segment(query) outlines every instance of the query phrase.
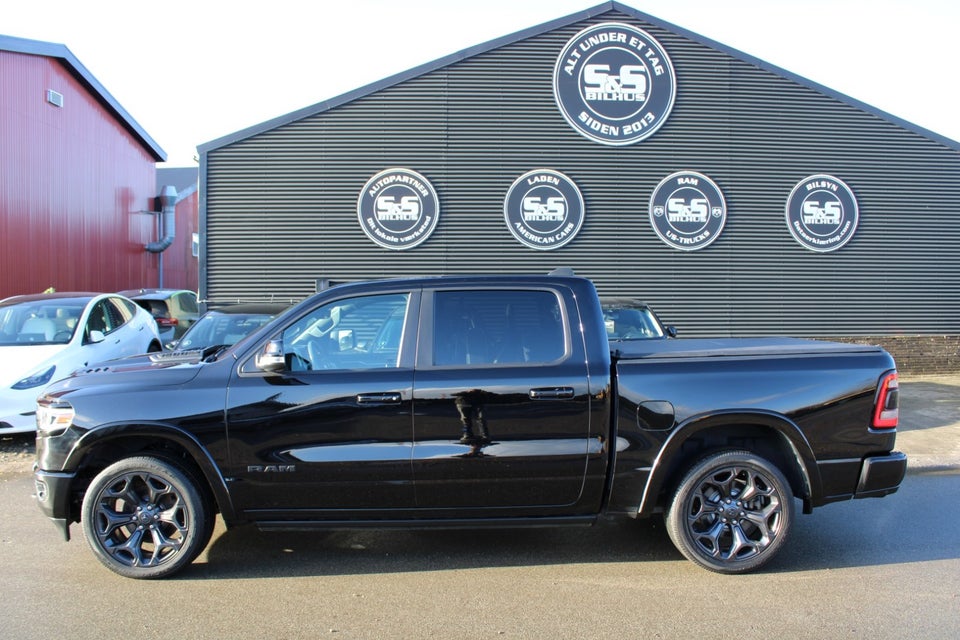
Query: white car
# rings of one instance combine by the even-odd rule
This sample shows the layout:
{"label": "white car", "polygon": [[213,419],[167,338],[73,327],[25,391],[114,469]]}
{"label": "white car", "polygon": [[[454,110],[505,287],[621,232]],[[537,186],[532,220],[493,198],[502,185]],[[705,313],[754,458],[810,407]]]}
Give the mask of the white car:
{"label": "white car", "polygon": [[149,313],[127,298],[114,294],[84,293],[53,293],[15,296],[0,301],[0,435],[35,431],[35,399],[51,382],[68,376],[76,370],[114,358],[162,350],[156,322]]}

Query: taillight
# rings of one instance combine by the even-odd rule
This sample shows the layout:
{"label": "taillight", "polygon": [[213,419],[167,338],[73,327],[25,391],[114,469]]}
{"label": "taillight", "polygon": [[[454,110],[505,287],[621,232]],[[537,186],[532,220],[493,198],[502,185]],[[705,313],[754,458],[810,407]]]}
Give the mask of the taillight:
{"label": "taillight", "polygon": [[162,317],[160,318],[156,318],[156,321],[159,327],[176,327],[178,324],[178,318],[173,318]]}
{"label": "taillight", "polygon": [[894,371],[883,378],[879,386],[876,399],[873,421],[873,427],[879,429],[897,428],[899,415],[898,376]]}

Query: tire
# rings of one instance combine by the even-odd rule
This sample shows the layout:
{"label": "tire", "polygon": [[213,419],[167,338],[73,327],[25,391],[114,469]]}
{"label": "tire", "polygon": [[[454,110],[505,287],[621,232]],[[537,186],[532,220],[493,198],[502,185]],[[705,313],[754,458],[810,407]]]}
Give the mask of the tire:
{"label": "tire", "polygon": [[744,573],[757,569],[774,557],[786,541],[795,513],[794,498],[789,484],[778,468],[765,459],[746,451],[726,451],[713,454],[699,461],[684,477],[675,491],[666,515],[667,531],[675,546],[687,559],[708,570],[726,574]]}
{"label": "tire", "polygon": [[113,572],[128,578],[147,579],[167,577],[189,565],[205,547],[213,531],[214,514],[195,479],[177,464],[167,460],[153,457],[132,457],[118,461],[98,474],[88,488],[82,503],[82,527],[88,543],[97,559]]}

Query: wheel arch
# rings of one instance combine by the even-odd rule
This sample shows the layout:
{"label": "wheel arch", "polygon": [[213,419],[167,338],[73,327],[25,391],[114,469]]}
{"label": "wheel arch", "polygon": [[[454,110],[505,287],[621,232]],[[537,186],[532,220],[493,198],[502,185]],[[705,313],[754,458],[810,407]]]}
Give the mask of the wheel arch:
{"label": "wheel arch", "polygon": [[[212,503],[212,507],[228,522],[235,520],[235,514],[225,480],[217,465],[206,449],[192,434],[172,425],[157,423],[127,423],[104,426],[85,433],[77,442],[65,462],[65,468],[77,469],[72,494],[81,495],[95,476],[109,465],[123,458],[139,455],[149,455],[163,458],[179,464],[194,477],[200,485],[199,489],[207,494]],[[79,504],[75,499],[71,508],[71,519],[79,522]]]}
{"label": "wheel arch", "polygon": [[805,514],[810,512],[813,498],[821,493],[821,482],[815,456],[809,443],[798,426],[782,414],[764,411],[728,411],[695,416],[681,423],[671,434],[660,450],[648,477],[639,511],[639,515],[650,515],[663,505],[663,496],[670,493],[694,464],[708,454],[725,449],[743,449],[764,457],[777,466],[786,477],[794,494],[803,500]]}

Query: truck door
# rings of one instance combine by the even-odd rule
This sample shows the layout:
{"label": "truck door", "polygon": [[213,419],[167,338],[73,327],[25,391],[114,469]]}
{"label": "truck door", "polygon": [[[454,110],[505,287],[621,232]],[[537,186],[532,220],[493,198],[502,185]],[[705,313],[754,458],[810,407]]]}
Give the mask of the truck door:
{"label": "truck door", "polygon": [[524,507],[524,515],[531,515],[530,507],[552,508],[573,506],[581,496],[589,456],[599,455],[599,440],[591,437],[589,390],[583,340],[568,328],[580,324],[567,316],[576,307],[572,295],[550,288],[465,289],[425,291],[421,312],[421,332],[414,389],[415,406],[413,464],[418,509],[483,509],[485,513],[508,515],[512,509]]}
{"label": "truck door", "polygon": [[[290,322],[273,336],[274,341],[260,346],[240,366],[228,389],[227,412],[233,494],[239,508],[255,519],[333,517],[348,509],[344,517],[361,517],[364,509],[383,519],[390,511],[414,508],[411,464],[412,442],[412,381],[419,292],[403,292],[357,295],[325,302]],[[285,366],[282,371],[268,372],[256,366],[256,357],[269,343],[276,351],[280,339]]]}

